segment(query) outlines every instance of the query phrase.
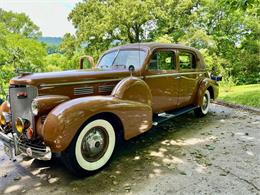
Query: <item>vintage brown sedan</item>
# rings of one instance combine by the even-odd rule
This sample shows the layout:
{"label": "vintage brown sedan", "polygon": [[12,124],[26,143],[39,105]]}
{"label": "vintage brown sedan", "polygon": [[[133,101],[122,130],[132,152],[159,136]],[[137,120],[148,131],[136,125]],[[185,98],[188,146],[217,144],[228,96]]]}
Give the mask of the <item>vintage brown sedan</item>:
{"label": "vintage brown sedan", "polygon": [[[141,43],[121,46],[113,48],[104,53],[95,65],[91,56],[85,56],[81,61],[79,70],[45,73],[31,73],[21,74],[10,81],[8,100],[0,106],[0,138],[3,142],[6,154],[12,159],[21,154],[43,160],[50,160],[53,153],[60,153],[65,165],[75,174],[80,176],[90,174],[103,168],[110,160],[120,140],[128,140],[167,120],[193,110],[198,117],[205,116],[208,112],[210,100],[217,98],[219,89],[217,81],[211,78],[205,68],[205,63],[199,51],[193,48],[175,44]],[[94,66],[91,70],[83,70],[83,64],[85,58]]]}

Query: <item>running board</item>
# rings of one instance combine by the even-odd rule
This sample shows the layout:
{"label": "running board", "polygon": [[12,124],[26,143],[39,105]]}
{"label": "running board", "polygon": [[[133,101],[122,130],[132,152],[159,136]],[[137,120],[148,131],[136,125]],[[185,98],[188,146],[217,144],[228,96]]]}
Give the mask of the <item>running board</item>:
{"label": "running board", "polygon": [[153,117],[153,125],[155,126],[176,117],[191,111],[199,107],[195,106],[188,106],[180,109],[179,109],[167,112],[161,113],[160,113],[157,115]]}

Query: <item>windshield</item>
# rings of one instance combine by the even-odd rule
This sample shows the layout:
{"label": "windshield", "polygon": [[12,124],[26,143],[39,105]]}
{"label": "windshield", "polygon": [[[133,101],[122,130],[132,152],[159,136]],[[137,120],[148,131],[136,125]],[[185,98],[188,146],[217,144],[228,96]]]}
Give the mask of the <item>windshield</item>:
{"label": "windshield", "polygon": [[144,61],[146,54],[145,56],[145,51],[135,50],[116,50],[118,51],[113,51],[104,55],[99,62],[97,66],[99,69],[106,70],[120,69],[122,70],[126,69],[128,70],[130,66],[133,66],[135,70],[140,69]]}

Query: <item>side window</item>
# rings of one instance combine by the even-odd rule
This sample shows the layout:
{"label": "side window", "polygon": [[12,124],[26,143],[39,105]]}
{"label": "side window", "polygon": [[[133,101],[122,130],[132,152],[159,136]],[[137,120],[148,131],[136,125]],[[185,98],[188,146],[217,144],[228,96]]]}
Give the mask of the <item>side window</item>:
{"label": "side window", "polygon": [[195,69],[196,67],[196,60],[194,55],[190,53],[186,52],[180,52],[179,57],[180,69]]}
{"label": "side window", "polygon": [[175,55],[173,51],[158,51],[154,53],[150,62],[149,67],[150,70],[174,70],[176,68],[175,61]]}

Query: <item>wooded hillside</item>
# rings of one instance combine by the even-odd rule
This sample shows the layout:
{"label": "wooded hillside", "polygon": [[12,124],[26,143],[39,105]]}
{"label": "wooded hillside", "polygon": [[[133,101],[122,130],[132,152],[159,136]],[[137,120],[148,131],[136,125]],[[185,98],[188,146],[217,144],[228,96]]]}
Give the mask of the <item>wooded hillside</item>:
{"label": "wooded hillside", "polygon": [[100,54],[105,50],[116,45],[137,42],[148,42],[152,41],[163,42],[179,43],[191,46],[200,50],[204,56],[209,70],[216,74],[220,74],[224,76],[223,84],[235,84],[256,83],[260,83],[260,22],[259,18],[260,10],[260,5],[259,0],[244,0],[237,1],[217,0],[131,0],[133,1],[123,0],[119,1],[115,0],[89,0],[77,4],[68,17],[76,29],[76,35],[64,34],[63,41],[59,47],[51,47],[38,41],[41,34],[39,27],[31,21],[29,17],[22,13],[16,13],[10,12],[0,9],[0,93],[4,94],[9,79],[14,76],[17,69],[34,72],[45,71],[53,71],[77,68],[79,56],[86,54],[92,55],[97,59]]}

